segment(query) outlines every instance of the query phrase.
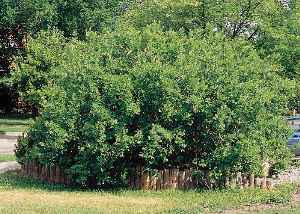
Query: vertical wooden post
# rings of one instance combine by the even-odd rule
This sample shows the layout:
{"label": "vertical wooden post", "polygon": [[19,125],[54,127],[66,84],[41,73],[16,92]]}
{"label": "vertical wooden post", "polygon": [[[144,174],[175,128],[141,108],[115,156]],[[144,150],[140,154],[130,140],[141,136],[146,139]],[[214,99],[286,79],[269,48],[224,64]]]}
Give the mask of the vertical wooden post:
{"label": "vertical wooden post", "polygon": [[65,176],[64,169],[60,168],[60,175],[59,182],[60,184],[64,184]]}
{"label": "vertical wooden post", "polygon": [[185,171],[184,170],[180,170],[179,172],[178,179],[178,188],[180,189],[184,189],[185,181]]}
{"label": "vertical wooden post", "polygon": [[167,189],[169,186],[169,169],[164,169],[163,176],[163,189]]}
{"label": "vertical wooden post", "polygon": [[47,179],[49,183],[52,183],[53,172],[52,167],[51,165],[47,166],[49,167],[48,175],[48,179]]}
{"label": "vertical wooden post", "polygon": [[173,172],[173,187],[174,189],[178,189],[178,184],[179,178],[178,180],[179,176],[179,169],[174,169]]}
{"label": "vertical wooden post", "polygon": [[230,180],[228,176],[227,177],[226,175],[224,184],[225,188],[229,188],[230,186]]}
{"label": "vertical wooden post", "polygon": [[267,180],[265,175],[261,180],[261,188],[264,189],[267,187]]}
{"label": "vertical wooden post", "polygon": [[40,164],[38,164],[38,173],[37,178],[40,179],[41,177],[42,169],[42,165]]}
{"label": "vertical wooden post", "polygon": [[152,173],[150,178],[151,180],[150,179],[151,183],[151,190],[157,190],[157,185],[158,181],[159,173],[157,170],[155,173]]}
{"label": "vertical wooden post", "polygon": [[173,188],[173,184],[174,180],[173,181],[174,173],[174,169],[169,169],[169,181],[168,188],[171,189]]}
{"label": "vertical wooden post", "polygon": [[272,183],[269,179],[268,181],[267,179],[266,184],[267,189],[272,189],[273,185],[272,187]]}
{"label": "vertical wooden post", "polygon": [[161,190],[165,187],[163,186],[164,184],[164,171],[163,170],[159,170],[157,186],[157,189]]}
{"label": "vertical wooden post", "polygon": [[134,170],[134,189],[137,189],[138,187],[138,167],[135,167]]}
{"label": "vertical wooden post", "polygon": [[25,164],[22,164],[21,167],[21,174],[23,174],[24,176],[25,168]]}
{"label": "vertical wooden post", "polygon": [[[43,171],[44,165],[40,164],[40,173],[39,177],[42,178],[43,177]],[[40,179],[42,180],[44,179]]]}
{"label": "vertical wooden post", "polygon": [[239,173],[241,172],[237,173],[237,184],[238,188],[242,188],[241,189],[243,188],[242,177],[241,173]]}
{"label": "vertical wooden post", "polygon": [[23,167],[22,171],[23,173],[21,174],[25,175],[26,171],[26,163],[25,161],[22,165]]}
{"label": "vertical wooden post", "polygon": [[129,189],[133,189],[132,186],[133,181],[132,183],[133,178],[132,180],[133,175],[132,170],[130,167],[128,170],[128,187]]}
{"label": "vertical wooden post", "polygon": [[148,190],[149,188],[150,179],[149,176],[149,172],[147,171],[143,172],[142,173],[142,178],[141,189],[144,190]]}
{"label": "vertical wooden post", "polygon": [[141,177],[142,168],[141,166],[137,166],[135,172],[136,172],[135,175],[136,173],[135,178],[135,188],[137,189],[141,189],[141,185],[142,181],[141,183],[142,178]]}
{"label": "vertical wooden post", "polygon": [[156,174],[152,172],[150,175],[150,185],[149,189],[152,190],[156,190],[157,175]]}
{"label": "vertical wooden post", "polygon": [[31,173],[32,169],[32,165],[30,160],[28,163],[28,176],[29,176],[33,175]]}
{"label": "vertical wooden post", "polygon": [[47,169],[46,165],[44,165],[42,166],[42,170],[41,177],[44,182],[45,181],[47,180]]}
{"label": "vertical wooden post", "polygon": [[28,168],[29,164],[28,166],[28,161],[25,161],[25,175],[28,176],[29,166]]}
{"label": "vertical wooden post", "polygon": [[245,188],[249,187],[249,181],[248,176],[244,175],[243,178],[243,187]]}
{"label": "vertical wooden post", "polygon": [[138,189],[143,189],[143,170],[144,170],[142,166],[141,165],[138,169],[140,170],[138,170],[139,184]]}
{"label": "vertical wooden post", "polygon": [[256,177],[255,180],[255,187],[260,187],[261,185],[261,179],[258,177]]}
{"label": "vertical wooden post", "polygon": [[28,161],[26,161],[26,176],[30,176],[30,162]]}
{"label": "vertical wooden post", "polygon": [[235,188],[237,183],[237,179],[236,175],[232,175],[230,179],[230,186],[231,188]]}
{"label": "vertical wooden post", "polygon": [[30,161],[27,161],[27,174],[26,172],[27,176],[30,176],[31,165]]}
{"label": "vertical wooden post", "polygon": [[191,169],[187,169],[186,172],[186,188],[188,189],[192,187],[192,173]]}
{"label": "vertical wooden post", "polygon": [[255,178],[254,174],[251,174],[249,178],[249,184],[250,182],[249,186],[253,188],[255,185]]}
{"label": "vertical wooden post", "polygon": [[26,171],[26,163],[25,161],[22,165],[22,175],[25,175]]}
{"label": "vertical wooden post", "polygon": [[38,165],[37,161],[34,161],[34,178],[37,179],[38,177]]}
{"label": "vertical wooden post", "polygon": [[59,166],[55,166],[54,171],[55,169],[55,172],[54,183],[59,184],[60,182],[61,171]]}
{"label": "vertical wooden post", "polygon": [[33,161],[31,161],[31,175],[34,179],[35,177],[35,162]]}
{"label": "vertical wooden post", "polygon": [[65,174],[64,179],[64,184],[68,186],[71,185],[72,181],[71,183],[71,176],[69,174]]}
{"label": "vertical wooden post", "polygon": [[55,166],[50,166],[50,171],[49,182],[51,183],[55,183],[55,179],[56,173]]}

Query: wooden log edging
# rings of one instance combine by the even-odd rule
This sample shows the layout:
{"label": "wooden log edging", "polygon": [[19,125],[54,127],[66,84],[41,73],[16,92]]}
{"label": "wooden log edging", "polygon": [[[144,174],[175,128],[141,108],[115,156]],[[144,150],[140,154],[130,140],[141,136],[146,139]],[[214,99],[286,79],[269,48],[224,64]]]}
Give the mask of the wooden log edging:
{"label": "wooden log edging", "polygon": [[[137,167],[129,170],[128,182],[128,186],[130,189],[151,190],[179,189],[185,190],[194,188],[201,187],[201,183],[206,183],[193,175],[193,169],[184,169],[180,170],[176,168],[177,169],[168,169],[158,170],[151,172],[145,170],[141,167]],[[273,187],[271,180],[266,177],[256,177],[253,175],[244,175],[238,172],[235,176],[228,177],[225,178],[222,186],[226,188],[255,188],[269,189]]]}
{"label": "wooden log edging", "polygon": [[50,184],[58,184],[71,185],[71,177],[64,173],[64,170],[57,166],[50,166],[42,165],[34,161],[26,161],[25,163],[21,165],[21,174],[25,176],[31,177],[38,180],[46,182]]}
{"label": "wooden log edging", "polygon": [[[147,191],[148,190],[156,191],[170,189],[179,189],[183,190],[192,189],[199,187],[201,187],[201,183],[208,182],[200,179],[193,175],[193,169],[180,169],[176,168],[172,169],[166,169],[150,171],[145,170],[142,166],[137,167],[128,169],[128,186],[130,189],[143,190]],[[71,178],[58,166],[50,166],[42,165],[34,161],[27,161],[21,165],[21,174],[45,182],[52,184],[63,184],[68,186],[72,184]],[[266,188],[272,188],[272,182],[266,177],[256,177],[253,175],[244,175],[238,172],[236,175],[229,177],[225,177],[223,184],[221,186],[228,188],[247,188],[256,187],[265,189]]]}

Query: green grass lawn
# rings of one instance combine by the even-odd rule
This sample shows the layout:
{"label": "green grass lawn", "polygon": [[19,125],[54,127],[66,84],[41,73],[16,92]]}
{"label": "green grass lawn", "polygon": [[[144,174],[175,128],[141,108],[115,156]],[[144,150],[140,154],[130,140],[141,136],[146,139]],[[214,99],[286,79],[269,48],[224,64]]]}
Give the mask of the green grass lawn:
{"label": "green grass lawn", "polygon": [[31,124],[32,120],[30,117],[26,116],[17,116],[5,115],[1,115],[0,118],[0,133],[9,132],[22,132]]}
{"label": "green grass lawn", "polygon": [[291,200],[296,187],[291,185],[281,186],[270,191],[255,189],[238,190],[200,191],[174,191],[152,192],[122,190],[106,191],[93,191],[65,188],[59,185],[49,185],[34,181],[34,180],[18,176],[16,172],[12,172],[0,175],[0,213],[16,214],[17,213],[46,213],[44,214],[61,213],[95,214],[102,213],[199,213],[218,212],[225,209],[230,209],[249,204],[288,204]]}
{"label": "green grass lawn", "polygon": [[15,155],[11,154],[0,154],[0,163],[3,162],[11,161],[15,161],[16,160]]}

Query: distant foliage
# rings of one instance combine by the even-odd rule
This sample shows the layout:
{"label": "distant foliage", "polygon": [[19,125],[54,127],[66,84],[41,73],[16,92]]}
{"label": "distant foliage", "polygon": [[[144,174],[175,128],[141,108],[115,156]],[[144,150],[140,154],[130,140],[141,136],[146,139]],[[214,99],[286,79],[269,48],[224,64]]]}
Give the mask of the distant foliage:
{"label": "distant foliage", "polygon": [[118,0],[104,0],[100,1],[86,0],[60,0],[56,1],[48,0],[44,1],[38,0],[0,0],[1,9],[0,10],[0,23],[1,29],[7,29],[14,30],[15,28],[19,28],[24,32],[30,34],[34,34],[42,30],[55,27],[62,31],[66,37],[72,37],[76,36],[79,38],[84,38],[86,30],[91,30],[98,31],[103,28],[114,19],[113,18],[125,12],[127,7],[129,7],[130,1]]}
{"label": "distant foliage", "polygon": [[[15,69],[17,58],[21,56],[26,58],[26,52],[25,48],[27,45],[27,38],[38,34],[41,30],[56,29],[60,30],[66,38],[76,38],[84,41],[86,36],[86,32],[92,30],[96,32],[100,32],[107,27],[112,28],[117,17],[125,12],[129,7],[131,0],[59,0],[0,0],[0,96],[2,101],[0,106],[0,110],[4,110],[10,112],[16,105],[16,100],[18,100],[18,92],[31,93],[21,90],[16,84],[9,81],[7,79]],[[35,103],[28,103],[33,105],[33,110],[37,110],[40,105]]]}
{"label": "distant foliage", "polygon": [[97,32],[102,31],[105,27],[109,27],[113,26],[114,20],[118,16],[124,13],[130,4],[130,1],[116,0],[103,1],[85,0],[60,0],[56,1],[48,0],[44,1],[38,0],[0,0],[0,76],[8,75],[6,74],[12,69],[11,64],[15,61],[15,57],[24,54],[24,46],[26,46],[28,36],[36,35],[39,31],[56,28],[63,32],[64,37],[72,38],[74,37],[84,41],[87,31],[92,30]]}
{"label": "distant foliage", "polygon": [[26,137],[20,140],[16,153],[20,163],[28,159],[37,160],[40,164],[60,165],[72,176],[76,184],[84,186],[108,185],[121,183],[126,176],[126,169],[133,165],[143,165],[149,169],[169,167],[192,168],[211,172],[211,177],[217,179],[238,171],[260,175],[262,171],[262,163],[268,162],[280,169],[287,164],[291,155],[286,146],[286,140],[289,135],[289,129],[281,116],[286,112],[288,99],[293,89],[289,81],[279,76],[271,61],[261,59],[250,42],[239,39],[228,39],[223,33],[210,31],[203,36],[203,30],[192,30],[187,34],[180,32],[165,30],[163,25],[154,23],[146,25],[141,29],[135,26],[119,23],[114,31],[108,31],[99,35],[92,32],[88,34],[85,42],[75,40],[67,41],[57,32],[40,33],[37,38],[29,42],[28,57],[17,74],[24,83],[28,97],[41,103],[41,115],[28,132]]}

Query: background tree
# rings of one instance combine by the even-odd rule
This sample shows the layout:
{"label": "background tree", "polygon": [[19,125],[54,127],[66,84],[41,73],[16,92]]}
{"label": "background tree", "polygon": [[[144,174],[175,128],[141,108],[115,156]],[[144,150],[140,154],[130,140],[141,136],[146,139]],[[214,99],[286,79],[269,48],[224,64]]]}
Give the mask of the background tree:
{"label": "background tree", "polygon": [[0,70],[1,74],[0,96],[2,96],[2,100],[7,100],[7,102],[2,104],[4,108],[11,107],[14,97],[16,97],[15,86],[5,84],[3,77],[9,76],[9,71],[14,68],[15,58],[24,54],[24,47],[27,45],[27,36],[35,36],[41,30],[56,28],[63,32],[63,35],[68,38],[76,38],[84,40],[87,30],[100,31],[107,26],[112,24],[115,17],[123,13],[127,8],[129,3],[121,0],[107,1],[82,0],[70,1],[61,0],[57,1],[47,0],[48,1],[32,0],[0,0]]}
{"label": "background tree", "polygon": [[281,76],[295,81],[296,89],[295,97],[290,100],[290,109],[297,109],[299,112],[299,95],[300,91],[299,88],[300,56],[300,1],[289,1],[288,8],[284,19],[280,19],[277,17],[274,18],[270,24],[270,26],[277,26],[275,27],[269,27],[265,32],[261,34],[255,45],[259,52],[262,57],[274,62],[274,65],[280,68],[278,71]]}

